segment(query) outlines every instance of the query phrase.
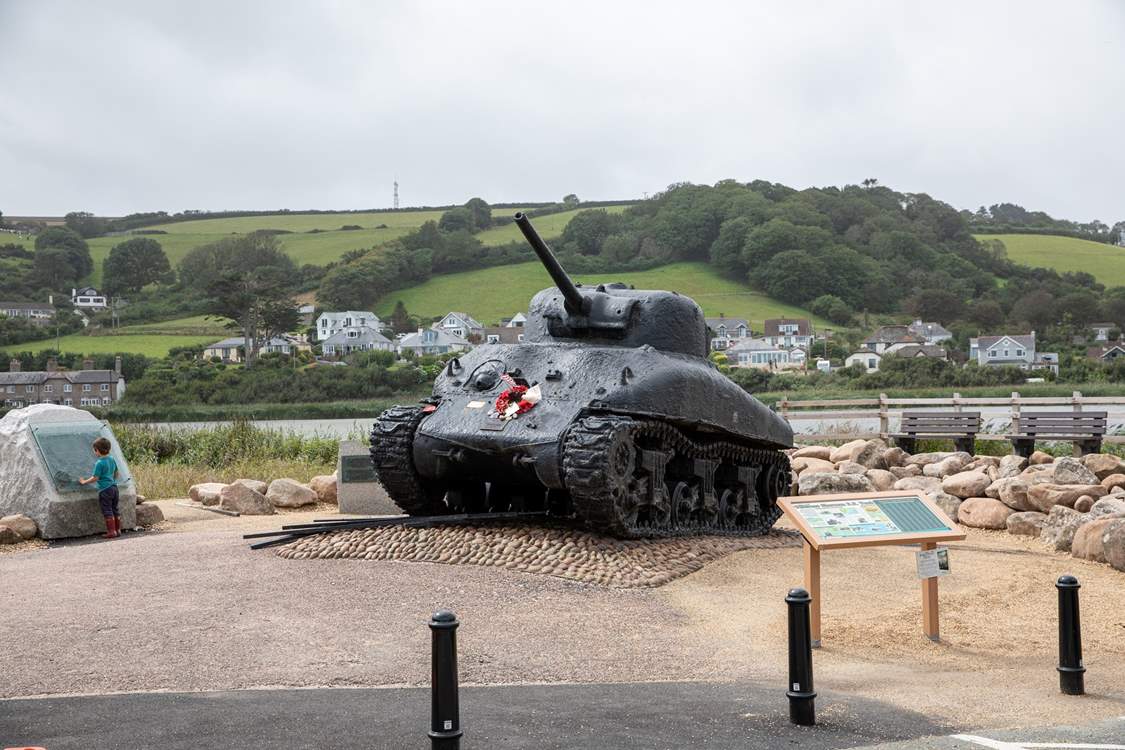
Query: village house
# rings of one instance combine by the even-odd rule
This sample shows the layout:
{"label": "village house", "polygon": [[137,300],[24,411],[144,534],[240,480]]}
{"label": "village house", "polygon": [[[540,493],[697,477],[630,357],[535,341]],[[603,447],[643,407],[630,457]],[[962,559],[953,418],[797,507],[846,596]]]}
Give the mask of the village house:
{"label": "village house", "polygon": [[472,344],[465,339],[437,327],[429,329],[420,329],[415,333],[403,336],[398,343],[398,350],[400,354],[409,351],[413,352],[417,355],[440,354],[459,351],[466,351],[472,348]]}
{"label": "village house", "polygon": [[381,321],[374,313],[366,311],[340,311],[338,312],[322,312],[316,321],[316,341],[322,342],[344,329],[355,327],[369,327],[379,331],[384,327]]}
{"label": "village house", "polygon": [[926,343],[923,337],[912,332],[909,326],[903,325],[891,325],[878,328],[862,342],[862,348],[879,354],[893,353],[897,349],[907,345]]}
{"label": "village house", "polygon": [[76,289],[72,288],[71,300],[75,308],[95,311],[108,309],[108,304],[106,296],[99,293],[94,287],[84,287]]}
{"label": "village house", "polygon": [[878,371],[882,355],[878,352],[866,348],[855,351],[845,358],[845,367],[850,367],[854,365],[859,365],[863,367],[865,371],[869,373]]}
{"label": "village house", "polygon": [[1110,362],[1114,361],[1125,354],[1125,347],[1119,344],[1114,344],[1105,346],[1093,347],[1087,349],[1087,357],[1093,360],[1101,362]]}
{"label": "village house", "polygon": [[[221,340],[206,347],[203,351],[203,358],[211,360],[218,359],[227,364],[236,364],[245,361],[246,341],[244,337],[238,336]],[[269,354],[273,353],[287,355],[300,351],[310,351],[312,347],[308,343],[296,337],[288,335],[280,335],[272,338],[259,347],[259,354]]]}
{"label": "village house", "polygon": [[918,319],[908,326],[908,331],[918,337],[920,337],[925,344],[939,344],[944,341],[952,339],[952,333],[937,322],[925,322]]}
{"label": "village house", "polygon": [[433,324],[432,328],[441,330],[458,338],[468,340],[482,340],[484,326],[466,313],[453,311],[446,314],[440,321]]}
{"label": "village house", "polygon": [[811,347],[813,340],[813,332],[811,322],[807,319],[765,319],[764,324],[764,339],[772,345],[786,348],[801,347],[807,350]]}
{"label": "village house", "polygon": [[0,302],[0,315],[15,319],[22,319],[39,326],[46,326],[51,322],[55,313],[54,305],[49,304],[20,302]]}
{"label": "village house", "polygon": [[1092,323],[1089,327],[1093,333],[1095,342],[1106,342],[1110,340],[1110,335],[1111,331],[1120,330],[1116,324],[1103,322],[1101,323]]}
{"label": "village house", "polygon": [[725,349],[726,356],[732,367],[736,367],[771,370],[786,370],[803,368],[807,359],[807,351],[799,347],[788,347],[775,344],[764,338],[744,339]]}
{"label": "village house", "polygon": [[501,319],[501,326],[506,327],[517,328],[517,327],[521,328],[525,325],[527,320],[526,316],[523,312],[519,312],[510,318]]}
{"label": "village house", "polygon": [[311,304],[301,304],[298,308],[298,318],[301,326],[309,327],[313,325],[313,315],[315,311],[315,306]]}
{"label": "village house", "polygon": [[47,403],[68,406],[107,406],[121,399],[125,392],[125,380],[121,372],[122,361],[119,355],[115,360],[115,370],[97,370],[93,368],[93,359],[83,360],[83,369],[78,371],[60,370],[54,358],[48,359],[46,371],[22,372],[20,362],[17,358],[10,361],[8,373],[0,373],[0,392],[5,407],[19,408],[38,403]]}
{"label": "village house", "polygon": [[748,320],[736,318],[727,318],[721,314],[716,318],[705,318],[705,322],[711,335],[711,349],[715,351],[722,351],[728,349],[742,339],[749,337],[752,333]]}
{"label": "village house", "polygon": [[1058,353],[1036,352],[1036,335],[1033,331],[1026,335],[1004,335],[986,336],[971,338],[969,356],[981,366],[1009,366],[1027,370],[1047,369],[1057,374],[1058,370]]}
{"label": "village house", "polygon": [[484,344],[515,344],[522,343],[524,335],[523,326],[513,326],[503,325],[494,327],[486,327],[482,334]]}
{"label": "village house", "polygon": [[353,352],[372,351],[387,351],[394,352],[396,348],[394,343],[377,330],[367,326],[345,328],[321,342],[322,352],[325,356],[332,357],[342,356]]}

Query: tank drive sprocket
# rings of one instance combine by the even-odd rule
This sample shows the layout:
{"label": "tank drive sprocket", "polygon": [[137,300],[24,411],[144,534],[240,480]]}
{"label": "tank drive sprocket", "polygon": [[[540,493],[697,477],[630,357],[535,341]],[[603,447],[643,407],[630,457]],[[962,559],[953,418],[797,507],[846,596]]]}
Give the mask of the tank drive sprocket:
{"label": "tank drive sprocket", "polygon": [[415,469],[413,458],[413,442],[418,425],[426,415],[422,406],[395,406],[383,412],[374,424],[370,439],[370,453],[377,477],[393,502],[410,515],[420,516],[447,514],[448,508],[444,502],[446,487],[422,478]]}
{"label": "tank drive sprocket", "polygon": [[749,448],[730,441],[693,438],[680,429],[660,421],[607,415],[582,417],[568,430],[563,447],[564,477],[576,514],[592,527],[604,529],[621,536],[635,537],[683,533],[754,534],[767,532],[781,515],[776,498],[788,493],[791,479],[788,457],[777,451]]}

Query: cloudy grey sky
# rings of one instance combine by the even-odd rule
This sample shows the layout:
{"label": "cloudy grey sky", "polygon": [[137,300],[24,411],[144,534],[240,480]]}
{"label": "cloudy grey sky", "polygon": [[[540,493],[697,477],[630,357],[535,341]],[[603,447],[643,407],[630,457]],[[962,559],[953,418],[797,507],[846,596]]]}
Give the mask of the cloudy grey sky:
{"label": "cloudy grey sky", "polygon": [[585,200],[638,197],[674,182],[767,179],[799,187],[854,183],[871,176],[901,191],[924,191],[964,208],[1007,200],[1074,220],[1125,220],[1125,4],[1113,2],[726,2],[584,2],[515,4],[495,2],[200,2],[0,0],[0,210],[9,215],[237,208],[352,208],[389,206],[395,176],[405,205],[459,203],[476,194],[490,201],[551,200],[573,191]]}

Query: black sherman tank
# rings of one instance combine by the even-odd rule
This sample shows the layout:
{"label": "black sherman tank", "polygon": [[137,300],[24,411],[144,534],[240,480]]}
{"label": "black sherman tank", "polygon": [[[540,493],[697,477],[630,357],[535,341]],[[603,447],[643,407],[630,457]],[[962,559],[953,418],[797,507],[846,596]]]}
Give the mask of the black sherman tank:
{"label": "black sherman tank", "polygon": [[[396,406],[381,414],[372,431],[371,454],[376,472],[391,499],[409,515],[545,511],[554,516],[579,519],[592,529],[626,537],[692,532],[763,533],[780,517],[776,498],[787,493],[791,479],[789,461],[781,450],[792,446],[793,433],[787,422],[728,379],[708,360],[709,341],[702,310],[692,299],[669,291],[636,290],[619,283],[585,287],[575,285],[522,213],[514,219],[556,283],[532,298],[520,344],[485,344],[450,359],[434,383],[433,396],[416,406]],[[496,407],[505,392],[510,402],[533,400],[521,388],[537,390],[541,398],[526,410],[507,419]]]}

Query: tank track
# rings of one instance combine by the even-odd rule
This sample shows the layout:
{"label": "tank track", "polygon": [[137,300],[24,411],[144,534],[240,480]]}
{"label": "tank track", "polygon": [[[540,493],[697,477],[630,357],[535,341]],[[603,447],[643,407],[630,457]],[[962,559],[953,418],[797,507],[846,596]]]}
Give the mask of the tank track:
{"label": "tank track", "polygon": [[[725,440],[698,442],[670,424],[654,420],[639,420],[618,416],[592,416],[579,419],[566,435],[563,447],[563,475],[576,512],[590,527],[626,537],[665,536],[679,534],[719,534],[752,535],[766,533],[782,515],[776,498],[788,493],[791,477],[788,457],[776,450],[750,448]],[[648,498],[648,518],[641,518],[636,511],[639,501]],[[715,487],[716,470],[724,465],[724,488]],[[679,468],[672,472],[674,487],[663,480],[668,466]],[[737,487],[750,488],[752,492],[743,492]]]}
{"label": "tank track", "polygon": [[392,501],[408,514],[416,516],[439,515],[449,511],[443,500],[445,488],[429,486],[415,470],[413,459],[413,441],[416,429],[426,415],[421,406],[395,406],[383,412],[374,424],[370,438],[370,454],[376,475]]}

